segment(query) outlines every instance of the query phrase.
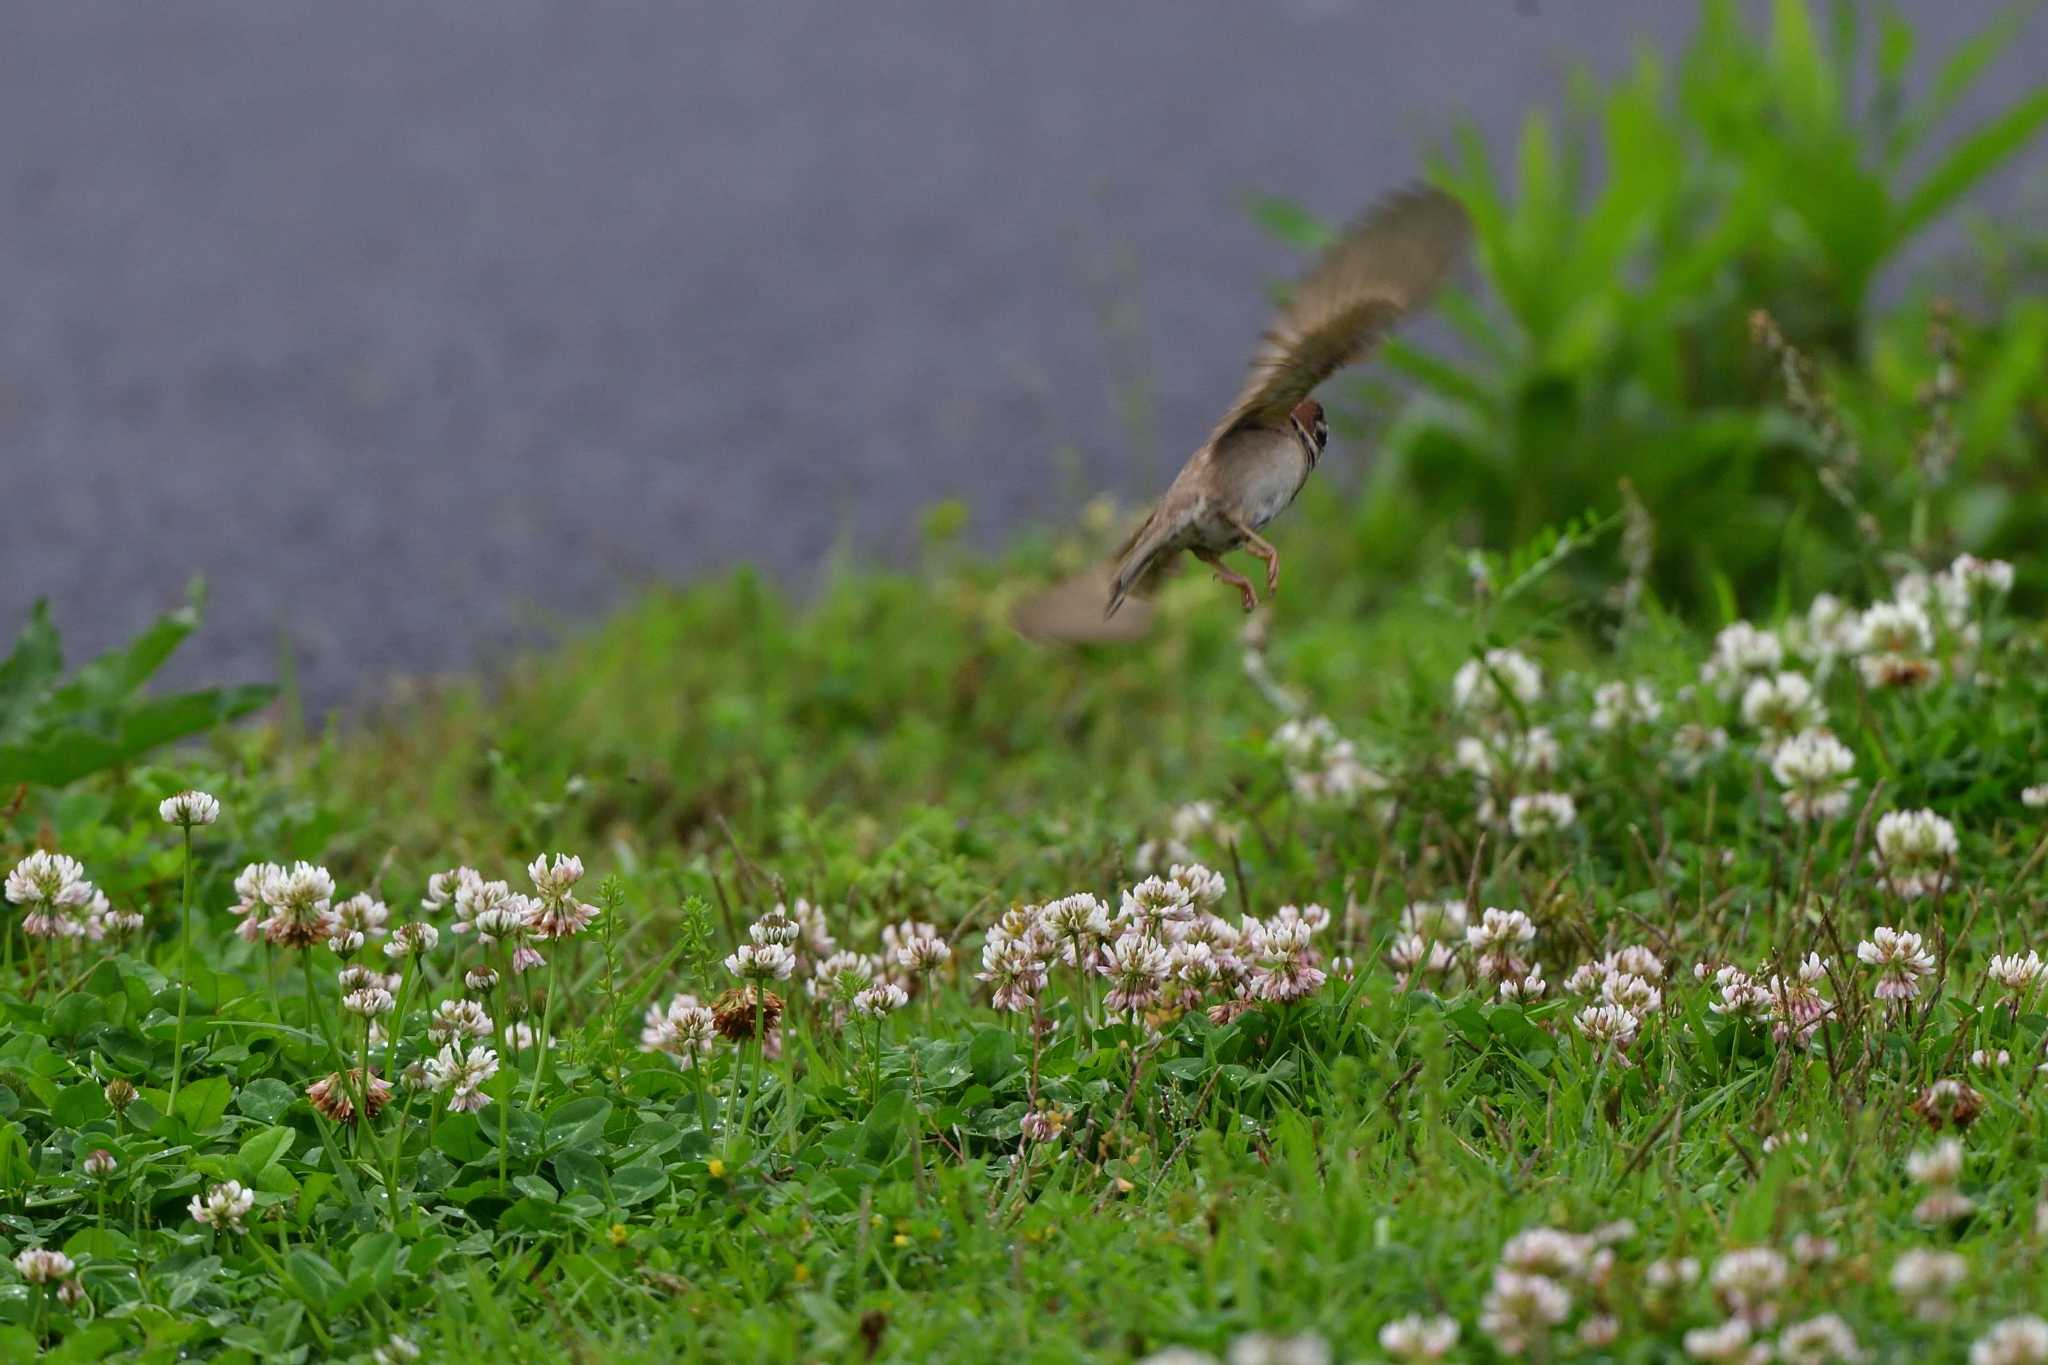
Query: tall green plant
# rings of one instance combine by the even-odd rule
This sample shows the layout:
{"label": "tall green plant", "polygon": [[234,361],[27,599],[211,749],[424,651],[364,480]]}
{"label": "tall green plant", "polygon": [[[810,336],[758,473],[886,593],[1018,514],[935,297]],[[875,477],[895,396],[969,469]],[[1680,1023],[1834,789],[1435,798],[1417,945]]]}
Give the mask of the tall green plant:
{"label": "tall green plant", "polygon": [[[1459,359],[1396,344],[1389,360],[1419,382],[1426,397],[1393,431],[1394,494],[1460,513],[1462,535],[1483,543],[1516,543],[1586,507],[1614,508],[1621,480],[1629,479],[1656,521],[1685,529],[1660,538],[1655,584],[1681,600],[1768,592],[1785,578],[1832,579],[1868,549],[1871,514],[1902,533],[1933,506],[1918,475],[1913,441],[1887,429],[1864,431],[1826,489],[1815,472],[1831,456],[1782,407],[1773,363],[1750,343],[1752,313],[1764,309],[1817,366],[1848,412],[1897,413],[1901,375],[1924,384],[1941,360],[1893,347],[1883,383],[1871,370],[1873,284],[1898,254],[1986,176],[2024,151],[2048,119],[2048,85],[1926,158],[1953,107],[2028,11],[2015,8],[1944,62],[1915,102],[1901,94],[1915,43],[1904,20],[1888,14],[1869,42],[1851,6],[1835,6],[1825,40],[1804,0],[1778,0],[1761,32],[1728,0],[1705,0],[1699,33],[1676,73],[1646,52],[1625,77],[1603,88],[1581,78],[1563,123],[1544,111],[1529,116],[1505,175],[1470,130],[1438,164],[1438,177],[1466,203],[1475,223],[1482,289],[1447,308],[1462,345]],[[2026,361],[2038,353],[2039,320],[2017,304],[1979,355],[1993,387],[1961,396],[1966,461],[2009,442],[2022,418]],[[2008,525],[2017,503],[1970,516],[1971,536]],[[1306,235],[1298,219],[1267,205],[1260,217],[1295,240]]]}
{"label": "tall green plant", "polygon": [[195,580],[185,606],[163,616],[129,644],[98,657],[65,681],[61,641],[44,602],[37,603],[11,654],[0,665],[0,787],[26,783],[54,788],[132,761],[165,744],[195,735],[259,709],[275,695],[275,688],[263,684],[213,688],[161,697],[147,696],[146,683],[201,622],[204,590]]}

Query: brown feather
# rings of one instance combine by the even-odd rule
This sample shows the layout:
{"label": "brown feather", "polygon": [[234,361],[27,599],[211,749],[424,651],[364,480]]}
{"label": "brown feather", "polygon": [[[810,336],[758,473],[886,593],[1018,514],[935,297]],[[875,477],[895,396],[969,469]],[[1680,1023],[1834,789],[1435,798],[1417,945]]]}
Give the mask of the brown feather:
{"label": "brown feather", "polygon": [[1461,257],[1471,230],[1463,207],[1439,189],[1420,187],[1403,190],[1379,202],[1339,236],[1295,289],[1274,320],[1252,362],[1243,391],[1209,437],[1211,445],[1236,428],[1247,425],[1283,425],[1293,407],[1340,368],[1366,358],[1399,320],[1426,302]]}
{"label": "brown feather", "polygon": [[1116,564],[1104,561],[1071,575],[1019,603],[1012,612],[1012,625],[1024,637],[1044,642],[1082,643],[1123,643],[1139,639],[1149,632],[1156,609],[1143,599],[1127,601],[1119,613],[1105,618],[1102,605],[1113,584]]}

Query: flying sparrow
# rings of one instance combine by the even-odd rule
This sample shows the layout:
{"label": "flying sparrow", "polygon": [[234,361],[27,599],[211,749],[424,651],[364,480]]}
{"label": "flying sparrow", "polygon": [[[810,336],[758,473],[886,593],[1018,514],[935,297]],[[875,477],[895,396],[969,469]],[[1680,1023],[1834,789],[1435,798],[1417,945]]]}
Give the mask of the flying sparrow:
{"label": "flying sparrow", "polygon": [[1142,595],[1169,571],[1184,550],[1214,569],[1219,580],[1237,590],[1247,613],[1259,603],[1254,584],[1225,565],[1220,556],[1241,547],[1265,563],[1268,594],[1278,590],[1280,554],[1258,532],[1294,500],[1323,455],[1329,434],[1321,405],[1309,395],[1338,369],[1370,356],[1396,322],[1423,304],[1462,256],[1470,222],[1456,200],[1435,189],[1411,188],[1384,199],[1343,232],[1297,286],[1266,332],[1242,392],[1108,568],[1055,587],[1019,614],[1028,631],[1068,638],[1117,638],[1122,632],[1084,626],[1064,610],[1085,581],[1107,588],[1106,622],[1133,593]]}

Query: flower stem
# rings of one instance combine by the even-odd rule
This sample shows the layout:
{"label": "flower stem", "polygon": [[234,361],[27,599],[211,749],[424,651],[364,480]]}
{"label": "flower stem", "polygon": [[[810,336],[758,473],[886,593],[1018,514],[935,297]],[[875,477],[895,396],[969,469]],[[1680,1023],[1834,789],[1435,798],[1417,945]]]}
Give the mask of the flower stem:
{"label": "flower stem", "polygon": [[173,1074],[169,1097],[169,1106],[173,1115],[182,1079],[184,1040],[190,985],[190,958],[191,954],[190,913],[192,870],[192,840],[191,825],[187,822],[183,827],[183,864],[181,898],[180,975],[180,989],[174,1048]]}
{"label": "flower stem", "polygon": [[550,1027],[556,998],[561,956],[566,949],[559,941],[549,963],[548,983],[542,1011],[540,1032],[536,1042],[536,1060],[534,1073],[527,1093],[526,1106],[530,1112],[535,1107],[546,1069],[550,1044]]}

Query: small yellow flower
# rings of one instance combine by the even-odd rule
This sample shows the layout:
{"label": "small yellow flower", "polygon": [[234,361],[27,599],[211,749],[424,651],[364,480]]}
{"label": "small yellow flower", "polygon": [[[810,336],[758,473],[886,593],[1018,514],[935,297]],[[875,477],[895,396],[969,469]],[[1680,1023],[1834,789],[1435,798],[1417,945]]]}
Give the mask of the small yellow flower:
{"label": "small yellow flower", "polygon": [[898,1247],[904,1247],[909,1245],[910,1239],[906,1233],[895,1233],[892,1239],[893,1244]]}
{"label": "small yellow flower", "polygon": [[799,1264],[794,1267],[793,1274],[794,1281],[799,1284],[804,1284],[809,1282],[811,1278],[811,1273],[807,1265]]}
{"label": "small yellow flower", "polygon": [[615,1223],[610,1226],[607,1234],[610,1244],[615,1247],[622,1247],[626,1244],[629,1234],[627,1227],[622,1223]]}
{"label": "small yellow flower", "polygon": [[707,1161],[707,1171],[713,1179],[723,1179],[726,1171],[725,1164],[721,1159],[714,1158]]}

